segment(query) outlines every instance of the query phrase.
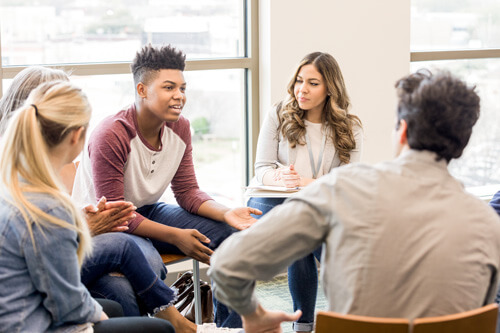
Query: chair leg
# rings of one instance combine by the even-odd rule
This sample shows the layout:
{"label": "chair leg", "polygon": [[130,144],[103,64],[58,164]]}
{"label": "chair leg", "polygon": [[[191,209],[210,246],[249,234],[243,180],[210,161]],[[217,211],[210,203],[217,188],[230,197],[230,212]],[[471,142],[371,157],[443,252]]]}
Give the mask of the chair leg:
{"label": "chair leg", "polygon": [[200,285],[199,280],[200,282],[199,273],[199,263],[197,260],[193,259],[193,272],[194,290],[195,312],[195,323],[198,325],[202,325],[201,304],[201,300]]}

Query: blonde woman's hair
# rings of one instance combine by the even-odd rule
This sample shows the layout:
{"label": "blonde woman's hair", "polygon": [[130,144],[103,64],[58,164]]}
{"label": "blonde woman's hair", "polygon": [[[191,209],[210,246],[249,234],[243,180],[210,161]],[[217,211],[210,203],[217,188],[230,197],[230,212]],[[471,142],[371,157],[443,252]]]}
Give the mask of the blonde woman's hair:
{"label": "blonde woman's hair", "polygon": [[46,82],[58,80],[65,81],[69,81],[68,75],[62,70],[39,66],[32,66],[24,69],[16,75],[7,91],[0,100],[0,136],[4,133],[9,119],[13,111],[19,108],[25,101],[31,92],[33,90],[41,84]]}
{"label": "blonde woman's hair", "polygon": [[342,164],[347,164],[350,160],[350,152],[356,148],[356,144],[353,132],[353,125],[361,126],[361,121],[356,115],[349,114],[350,100],[345,85],[342,73],[338,64],[334,57],[327,53],[319,52],[315,52],[307,55],[303,58],[288,85],[287,90],[287,96],[284,101],[280,102],[276,109],[279,121],[279,130],[288,141],[293,149],[297,144],[304,145],[306,129],[304,121],[307,111],[300,109],[299,105],[294,94],[294,88],[298,74],[303,66],[311,64],[315,67],[322,76],[325,82],[328,93],[322,115],[322,123],[339,155],[340,160]]}
{"label": "blonde woman's hair", "polygon": [[[89,230],[80,210],[75,207],[68,194],[66,194],[49,158],[49,150],[61,143],[66,136],[72,131],[88,125],[91,114],[91,108],[85,95],[81,89],[68,82],[58,81],[53,81],[42,84],[31,93],[23,106],[14,112],[2,140],[2,146],[0,152],[0,195],[20,211],[25,221],[33,243],[36,249],[32,226],[42,227],[55,226],[76,230],[79,239],[78,258],[81,265],[84,256],[90,252],[91,247]],[[41,193],[56,198],[76,223],[73,224],[48,214],[29,201],[27,194]]]}

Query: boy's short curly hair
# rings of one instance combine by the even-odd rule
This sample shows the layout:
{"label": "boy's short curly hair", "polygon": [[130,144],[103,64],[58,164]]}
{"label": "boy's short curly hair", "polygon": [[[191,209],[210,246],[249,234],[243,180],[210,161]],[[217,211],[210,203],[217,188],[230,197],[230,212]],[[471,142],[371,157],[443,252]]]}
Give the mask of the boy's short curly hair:
{"label": "boy's short curly hair", "polygon": [[475,86],[469,88],[466,83],[445,71],[440,71],[433,75],[429,70],[421,70],[397,81],[396,86],[399,100],[397,116],[398,120],[397,127],[403,118],[407,124],[407,138],[410,148],[418,150],[427,150],[437,153],[438,160],[445,159],[448,163],[451,159],[460,157],[470,138],[472,132],[472,128],[477,121],[480,113],[480,99],[475,90]]}
{"label": "boy's short curly hair", "polygon": [[184,71],[186,55],[181,51],[170,45],[159,46],[155,46],[148,44],[138,51],[131,65],[131,70],[133,74],[135,86],[140,82],[142,82],[147,85],[157,72],[162,69],[174,69]]}

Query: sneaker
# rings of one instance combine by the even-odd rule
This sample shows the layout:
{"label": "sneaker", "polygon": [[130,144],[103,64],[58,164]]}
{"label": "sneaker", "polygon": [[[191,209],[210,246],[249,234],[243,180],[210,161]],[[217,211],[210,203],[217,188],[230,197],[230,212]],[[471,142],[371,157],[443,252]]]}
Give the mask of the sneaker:
{"label": "sneaker", "polygon": [[234,328],[218,327],[217,328],[215,323],[205,323],[202,325],[198,325],[197,328],[197,333],[244,333],[244,332],[243,328]]}

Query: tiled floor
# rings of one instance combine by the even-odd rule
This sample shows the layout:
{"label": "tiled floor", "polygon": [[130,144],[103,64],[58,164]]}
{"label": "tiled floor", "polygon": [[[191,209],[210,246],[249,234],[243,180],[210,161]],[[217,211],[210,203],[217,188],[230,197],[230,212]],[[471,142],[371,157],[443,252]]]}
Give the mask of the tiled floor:
{"label": "tiled floor", "polygon": [[[281,275],[268,282],[258,282],[256,292],[258,299],[265,308],[271,310],[280,310],[292,313],[293,311],[292,299],[288,288],[287,275]],[[316,305],[316,310],[326,310],[327,303],[323,293],[323,290],[319,287]],[[284,333],[289,333],[293,332],[291,323],[283,323],[282,328]]]}

